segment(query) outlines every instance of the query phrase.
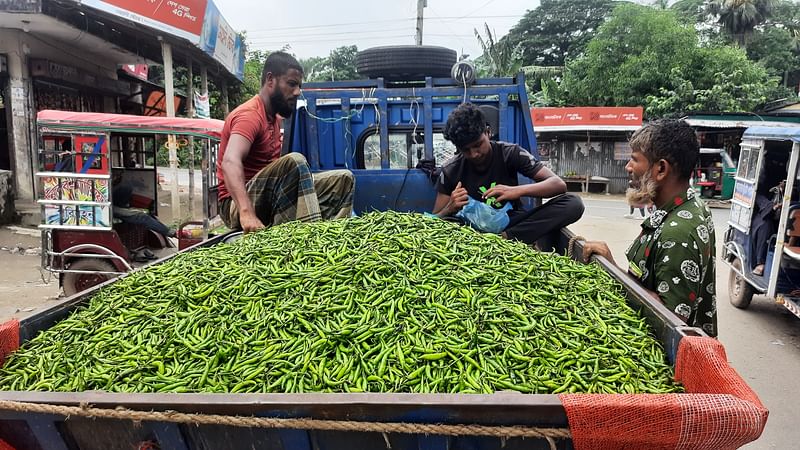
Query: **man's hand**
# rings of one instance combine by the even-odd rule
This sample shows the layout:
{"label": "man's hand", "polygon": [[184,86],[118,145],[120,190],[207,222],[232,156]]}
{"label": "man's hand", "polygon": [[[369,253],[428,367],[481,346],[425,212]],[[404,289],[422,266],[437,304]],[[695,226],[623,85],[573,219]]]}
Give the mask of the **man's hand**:
{"label": "man's hand", "polygon": [[469,196],[467,190],[462,186],[460,181],[458,183],[453,191],[450,196],[450,200],[445,208],[446,215],[453,215],[459,211],[467,204],[469,200]]}
{"label": "man's hand", "polygon": [[260,220],[253,212],[246,213],[242,212],[239,216],[241,226],[245,234],[259,230],[265,228],[264,224]]}
{"label": "man's hand", "polygon": [[612,263],[615,263],[610,250],[606,243],[601,241],[586,241],[583,246],[583,259],[585,263],[589,262],[590,257],[594,254],[604,257]]}
{"label": "man's hand", "polygon": [[495,185],[487,190],[482,194],[483,199],[494,198],[497,202],[514,201],[519,199],[522,195],[522,193],[519,186]]}

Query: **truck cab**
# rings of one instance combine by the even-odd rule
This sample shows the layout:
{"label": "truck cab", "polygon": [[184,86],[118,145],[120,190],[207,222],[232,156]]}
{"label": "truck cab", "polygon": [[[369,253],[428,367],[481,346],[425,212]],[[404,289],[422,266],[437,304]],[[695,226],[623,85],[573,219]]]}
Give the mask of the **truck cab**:
{"label": "truck cab", "polygon": [[349,169],[354,173],[356,180],[354,207],[356,213],[374,210],[431,212],[435,198],[433,167],[439,167],[456,152],[453,144],[443,138],[442,132],[450,112],[463,102],[472,102],[481,108],[489,121],[493,139],[517,143],[539,158],[525,88],[524,74],[520,73],[514,77],[471,80],[466,77],[460,79],[427,77],[400,81],[382,78],[335,82],[308,83],[303,86],[303,97],[293,118],[284,124],[284,152],[295,151],[303,154],[314,171]]}

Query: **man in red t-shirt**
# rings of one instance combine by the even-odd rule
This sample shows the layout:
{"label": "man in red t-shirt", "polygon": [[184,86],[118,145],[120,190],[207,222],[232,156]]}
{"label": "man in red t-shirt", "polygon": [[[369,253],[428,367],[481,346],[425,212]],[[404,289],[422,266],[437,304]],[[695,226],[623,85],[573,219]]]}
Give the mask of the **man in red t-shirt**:
{"label": "man in red t-shirt", "polygon": [[294,220],[307,221],[347,217],[351,215],[354,181],[352,173],[347,170],[335,170],[318,173],[312,176],[310,168],[304,156],[298,153],[290,153],[281,157],[281,117],[288,119],[295,110],[302,83],[303,73],[302,68],[295,58],[284,52],[276,52],[269,55],[264,64],[261,89],[258,94],[235,109],[225,120],[217,163],[217,174],[219,181],[219,209],[221,217],[229,228],[250,232],[269,226]]}

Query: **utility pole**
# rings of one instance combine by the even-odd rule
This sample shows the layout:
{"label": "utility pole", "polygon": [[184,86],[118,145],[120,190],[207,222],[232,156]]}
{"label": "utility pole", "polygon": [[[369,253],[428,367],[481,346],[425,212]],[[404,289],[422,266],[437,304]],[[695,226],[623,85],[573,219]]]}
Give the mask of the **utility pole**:
{"label": "utility pole", "polygon": [[425,6],[427,6],[427,0],[417,0],[417,9],[416,28],[416,32],[415,45],[422,45],[423,21],[423,11]]}

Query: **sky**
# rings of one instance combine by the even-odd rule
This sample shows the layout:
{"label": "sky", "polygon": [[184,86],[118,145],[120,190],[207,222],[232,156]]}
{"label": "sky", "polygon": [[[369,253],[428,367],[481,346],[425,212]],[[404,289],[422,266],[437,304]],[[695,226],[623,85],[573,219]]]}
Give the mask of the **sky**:
{"label": "sky", "polygon": [[[415,36],[416,0],[303,0],[286,1],[241,0],[215,0],[223,16],[236,31],[246,31],[249,49],[278,50],[288,43],[290,52],[301,58],[316,56],[328,56],[331,50],[344,45],[356,45],[359,50],[383,45],[413,45]],[[508,0],[428,0],[424,9],[423,44],[444,46],[475,59],[483,52],[474,34],[476,27],[484,36],[484,22],[488,24],[498,38],[502,37],[520,20],[527,10],[536,8],[540,1]]]}

